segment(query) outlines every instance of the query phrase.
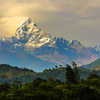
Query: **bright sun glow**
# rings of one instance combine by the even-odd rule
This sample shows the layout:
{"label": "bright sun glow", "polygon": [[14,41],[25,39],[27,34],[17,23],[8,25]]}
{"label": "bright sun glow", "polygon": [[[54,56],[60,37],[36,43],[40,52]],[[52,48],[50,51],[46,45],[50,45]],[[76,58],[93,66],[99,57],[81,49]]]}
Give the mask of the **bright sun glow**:
{"label": "bright sun glow", "polygon": [[[28,17],[19,17],[15,16],[17,17],[6,17],[2,18],[1,22],[2,20],[2,23],[6,23],[2,26],[5,27],[4,32],[3,31],[1,36],[6,37],[10,37],[14,35],[15,35],[16,29],[26,20],[27,20]],[[9,36],[8,34],[9,32]],[[8,32],[8,33],[7,34],[7,32]]]}

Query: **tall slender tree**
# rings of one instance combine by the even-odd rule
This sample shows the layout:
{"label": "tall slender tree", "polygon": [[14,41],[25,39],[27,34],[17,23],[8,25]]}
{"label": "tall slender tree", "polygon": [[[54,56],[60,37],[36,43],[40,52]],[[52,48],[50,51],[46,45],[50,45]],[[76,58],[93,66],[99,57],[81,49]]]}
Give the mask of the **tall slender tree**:
{"label": "tall slender tree", "polygon": [[76,83],[75,78],[75,76],[73,70],[70,65],[67,64],[66,67],[66,81],[69,83]]}
{"label": "tall slender tree", "polygon": [[74,75],[75,75],[75,80],[78,82],[80,80],[80,76],[78,67],[76,62],[73,61],[72,63]]}

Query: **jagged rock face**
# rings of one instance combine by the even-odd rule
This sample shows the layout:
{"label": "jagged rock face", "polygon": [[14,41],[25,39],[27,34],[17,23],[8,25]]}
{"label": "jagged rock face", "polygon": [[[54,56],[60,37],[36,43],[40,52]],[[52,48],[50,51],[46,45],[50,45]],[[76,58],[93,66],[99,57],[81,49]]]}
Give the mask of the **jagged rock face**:
{"label": "jagged rock face", "polygon": [[21,26],[17,28],[16,33],[16,37],[18,40],[22,39],[26,39],[26,36],[28,36],[28,34],[33,34],[31,33],[36,32],[40,30],[38,29],[36,24],[34,24],[30,18],[28,20],[24,22]]}
{"label": "jagged rock face", "polygon": [[4,63],[4,62],[8,64],[18,65],[23,66],[28,66],[28,69],[31,65],[31,68],[35,70],[37,69],[42,70],[47,67],[47,68],[56,64],[65,64],[70,63],[73,61],[75,61],[80,64],[86,64],[91,62],[100,57],[100,52],[96,51],[96,49],[94,48],[86,47],[82,45],[79,41],[75,40],[73,40],[69,41],[62,38],[52,38],[49,34],[45,32],[40,28],[39,29],[38,25],[33,22],[31,18],[28,18],[21,26],[17,28],[15,36],[10,39],[1,39],[0,42],[0,63]]}
{"label": "jagged rock face", "polygon": [[39,26],[38,25],[34,23],[33,23],[31,18],[29,18],[26,22],[21,25],[16,31],[16,38],[19,42],[19,44],[23,44],[24,42],[24,47],[27,48],[38,48],[46,44],[46,43],[50,43],[50,41],[52,45],[53,42],[51,41],[53,41],[51,37],[45,32],[41,29],[37,27]]}

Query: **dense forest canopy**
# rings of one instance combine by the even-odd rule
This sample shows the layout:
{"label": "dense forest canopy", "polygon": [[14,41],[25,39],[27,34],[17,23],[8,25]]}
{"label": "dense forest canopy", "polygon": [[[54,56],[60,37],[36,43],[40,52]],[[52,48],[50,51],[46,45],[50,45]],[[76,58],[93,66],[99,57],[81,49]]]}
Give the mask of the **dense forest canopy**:
{"label": "dense forest canopy", "polygon": [[[61,82],[61,81],[56,79],[56,80],[51,77],[47,78],[49,79],[45,79],[37,78],[35,79],[31,82],[25,83],[21,83],[21,81],[17,79],[15,80],[10,83],[5,82],[5,83],[0,84],[0,100],[95,100],[100,100],[100,78],[97,74],[93,73],[93,72],[89,74],[87,78],[83,79],[80,79],[79,69],[78,69],[76,64],[77,63],[73,62],[73,67],[69,65],[66,66],[65,75],[66,80],[65,82]],[[46,70],[46,74],[47,72],[52,70]],[[27,69],[30,73],[31,71]],[[57,66],[56,68],[58,68]]]}

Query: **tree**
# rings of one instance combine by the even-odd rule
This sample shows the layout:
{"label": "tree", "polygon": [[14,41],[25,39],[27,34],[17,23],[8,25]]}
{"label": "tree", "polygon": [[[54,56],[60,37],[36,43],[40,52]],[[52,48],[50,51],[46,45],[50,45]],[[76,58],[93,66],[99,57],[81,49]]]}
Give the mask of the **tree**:
{"label": "tree", "polygon": [[4,84],[0,84],[0,93],[3,92],[8,92],[8,91],[10,88],[10,84],[8,83],[2,83]]}
{"label": "tree", "polygon": [[76,83],[74,74],[73,70],[70,65],[67,64],[66,71],[66,79],[68,83]]}
{"label": "tree", "polygon": [[73,61],[72,64],[75,77],[75,80],[78,82],[80,80],[80,76],[77,64],[75,64],[77,63]]}
{"label": "tree", "polygon": [[58,67],[56,64],[55,66],[56,70]]}
{"label": "tree", "polygon": [[21,87],[21,82],[18,80],[14,80],[12,84],[15,89],[16,87],[16,89]]}
{"label": "tree", "polygon": [[99,80],[100,78],[97,74],[93,73],[92,73],[88,76],[88,80],[97,79]]}

